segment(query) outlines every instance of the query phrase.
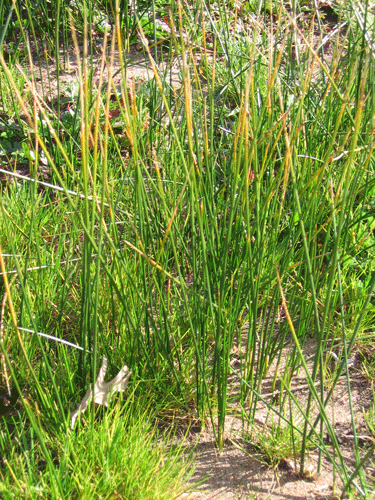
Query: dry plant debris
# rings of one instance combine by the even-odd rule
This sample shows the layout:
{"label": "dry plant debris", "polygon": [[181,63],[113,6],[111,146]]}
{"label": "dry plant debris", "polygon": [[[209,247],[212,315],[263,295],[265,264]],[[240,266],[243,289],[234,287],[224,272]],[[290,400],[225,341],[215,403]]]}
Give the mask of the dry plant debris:
{"label": "dry plant debris", "polygon": [[107,369],[107,359],[104,355],[102,365],[100,370],[93,390],[91,384],[89,387],[84,397],[76,409],[71,416],[71,428],[74,428],[78,415],[84,413],[92,398],[96,404],[103,405],[107,407],[111,397],[116,392],[123,392],[127,387],[132,371],[125,365],[113,379],[109,382],[105,383],[104,380]]}

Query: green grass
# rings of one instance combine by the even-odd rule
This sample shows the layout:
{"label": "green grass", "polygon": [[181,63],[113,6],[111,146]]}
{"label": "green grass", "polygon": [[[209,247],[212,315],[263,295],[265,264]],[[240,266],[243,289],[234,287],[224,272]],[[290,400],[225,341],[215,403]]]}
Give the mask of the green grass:
{"label": "green grass", "polygon": [[[190,458],[182,456],[182,445],[170,447],[168,442],[172,436],[161,436],[151,422],[153,411],[132,399],[132,405],[128,401],[121,408],[119,403],[104,413],[89,416],[85,426],[80,426],[71,432],[67,432],[62,421],[60,426],[46,429],[20,415],[10,424],[4,424],[1,448],[3,465],[0,474],[0,493],[4,499],[19,498],[102,498],[126,498],[149,499],[177,498],[184,490],[184,480],[189,476]],[[43,439],[45,451],[40,444]]]}
{"label": "green grass", "polygon": [[[332,62],[319,57],[310,45],[312,29],[308,22],[302,33],[296,19],[300,11],[277,4],[267,18],[273,32],[259,20],[250,31],[250,13],[229,8],[223,1],[211,9],[203,1],[189,5],[171,4],[171,17],[155,4],[142,7],[152,15],[166,15],[170,31],[158,46],[144,36],[140,21],[138,35],[153,66],[154,79],[125,86],[128,65],[124,59],[135,30],[125,29],[113,6],[107,17],[112,27],[110,37],[103,36],[105,64],[111,75],[114,43],[118,46],[122,84],[119,89],[99,71],[100,86],[92,86],[89,42],[87,58],[79,57],[78,92],[67,102],[59,89],[56,106],[47,106],[10,61],[0,58],[4,78],[1,107],[15,122],[4,126],[0,168],[18,172],[19,177],[8,173],[13,182],[2,183],[0,203],[0,240],[6,274],[2,269],[1,296],[7,289],[2,348],[10,384],[28,401],[13,422],[5,415],[0,432],[12,444],[0,470],[2,484],[17,497],[32,484],[36,494],[86,496],[94,483],[97,498],[117,492],[120,466],[128,457],[125,450],[117,462],[98,466],[111,452],[111,439],[121,434],[121,404],[99,424],[90,417],[88,426],[69,434],[69,411],[75,407],[97,375],[103,354],[108,358],[112,378],[125,363],[133,372],[130,388],[156,412],[162,410],[213,422],[218,449],[223,450],[226,413],[238,410],[252,423],[261,399],[264,380],[271,365],[279,365],[274,381],[281,387],[278,400],[267,404],[276,436],[299,444],[293,451],[303,472],[307,449],[314,447],[332,460],[336,472],[348,487],[355,478],[343,458],[326,407],[341,373],[346,373],[350,396],[350,378],[346,360],[361,338],[373,343],[374,303],[374,164],[373,159],[374,59],[356,15],[339,40],[331,39]],[[66,25],[62,33],[74,42],[90,39],[92,16],[73,15],[74,36]],[[150,484],[150,493],[119,493],[119,497],[163,498],[157,487],[165,483],[141,472],[139,486]],[[325,356],[333,347],[343,353],[327,392]],[[290,388],[297,370],[305,376],[310,393],[302,404]],[[234,407],[229,380],[234,351],[241,362],[234,374],[240,396]],[[167,68],[178,55],[182,87],[171,86]],[[131,442],[137,450],[152,448],[151,433],[135,433]],[[137,429],[137,406],[125,405],[130,428]],[[305,340],[315,339],[317,348],[312,360],[304,357]],[[164,449],[150,456],[150,471],[157,471],[159,456],[173,457]],[[37,331],[74,344],[80,349],[37,335]],[[9,147],[15,129],[23,151]],[[365,474],[360,469],[358,491],[367,489]],[[356,464],[361,462],[362,451],[355,437]],[[73,478],[68,471],[82,459],[82,466]],[[101,450],[101,425],[109,443]],[[31,455],[36,452],[43,466],[38,470]],[[324,437],[329,433],[335,453],[328,449]],[[172,467],[177,492],[181,474]],[[157,68],[154,57],[165,62],[164,71]],[[356,416],[349,400],[353,425]],[[60,42],[55,38],[55,56]],[[113,470],[113,481],[105,479]]]}

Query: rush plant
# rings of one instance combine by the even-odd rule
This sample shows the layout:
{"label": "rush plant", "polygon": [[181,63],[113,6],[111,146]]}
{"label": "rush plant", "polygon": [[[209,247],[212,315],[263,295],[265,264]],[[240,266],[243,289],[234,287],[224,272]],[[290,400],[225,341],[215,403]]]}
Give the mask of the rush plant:
{"label": "rush plant", "polygon": [[[168,26],[162,48],[143,32],[140,16],[135,14],[139,42],[150,69],[150,79],[140,84],[126,77],[133,62],[128,53],[132,32],[123,29],[120,5],[111,6],[110,26],[104,30],[101,61],[94,80],[90,39],[92,11],[82,10],[82,26],[71,33],[77,61],[77,87],[63,107],[64,94],[58,91],[56,107],[42,98],[22,65],[17,67],[28,90],[25,94],[8,61],[0,54],[1,67],[28,137],[27,172],[1,168],[4,179],[0,201],[0,241],[2,249],[1,294],[8,297],[2,315],[2,350],[7,376],[22,405],[16,421],[7,418],[1,432],[12,446],[1,470],[1,482],[24,494],[37,449],[42,471],[39,482],[34,482],[35,495],[55,491],[55,497],[77,489],[83,476],[99,486],[97,497],[112,492],[111,471],[119,472],[115,461],[108,460],[101,470],[100,434],[93,406],[86,433],[62,438],[69,425],[69,415],[97,377],[102,357],[106,356],[113,377],[125,364],[131,368],[134,400],[144,398],[153,410],[192,416],[203,426],[211,418],[219,451],[223,450],[227,412],[239,412],[252,427],[260,405],[266,405],[274,434],[284,440],[303,474],[308,448],[316,449],[329,458],[347,490],[353,483],[360,493],[367,489],[350,390],[350,355],[360,337],[373,341],[374,301],[373,247],[374,171],[374,59],[367,32],[354,18],[316,45],[313,37],[314,19],[302,30],[297,11],[280,5],[269,17],[270,29],[259,21],[251,31],[244,13],[240,21],[224,2],[215,2],[216,10],[201,0],[192,4],[173,3],[163,26]],[[340,377],[346,377],[349,415],[354,431],[354,472],[345,462],[328,409]],[[119,418],[108,414],[102,425],[110,438],[105,450],[109,457],[123,430]],[[306,381],[307,399],[301,400],[292,387],[296,376],[302,373]],[[335,348],[338,361],[327,385],[327,357]],[[157,476],[149,497],[127,492],[132,498],[159,498]],[[265,379],[272,373],[272,399],[264,396]],[[78,474],[69,480],[70,467],[85,456]],[[144,471],[139,476],[139,491],[153,479]],[[145,443],[134,432],[131,441],[138,451]],[[326,60],[321,49],[329,42],[334,56]],[[124,453],[119,461],[135,471],[136,460],[128,462]],[[276,442],[272,443],[277,462],[282,459]],[[307,342],[315,344],[313,355],[307,355]],[[131,404],[125,406],[132,430]],[[156,458],[150,470],[158,470]]]}

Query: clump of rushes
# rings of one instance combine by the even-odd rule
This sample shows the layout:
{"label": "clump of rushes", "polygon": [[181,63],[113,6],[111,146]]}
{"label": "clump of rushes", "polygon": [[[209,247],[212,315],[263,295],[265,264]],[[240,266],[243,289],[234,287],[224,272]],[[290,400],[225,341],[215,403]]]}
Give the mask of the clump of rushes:
{"label": "clump of rushes", "polygon": [[[286,424],[299,447],[291,450],[303,473],[308,448],[316,447],[322,455],[329,457],[347,490],[353,483],[363,493],[366,489],[350,394],[349,356],[359,337],[370,338],[369,325],[373,325],[374,249],[372,244],[374,184],[373,173],[374,62],[364,26],[353,20],[315,45],[313,17],[302,32],[298,8],[268,7],[267,22],[249,23],[250,13],[230,9],[220,0],[213,11],[203,0],[188,6],[173,2],[168,16],[163,14],[164,43],[145,37],[140,22],[138,37],[151,66],[151,78],[138,87],[126,77],[132,63],[126,51],[134,31],[124,30],[118,3],[111,8],[111,33],[103,34],[103,53],[94,86],[89,45],[93,15],[90,5],[79,31],[72,32],[78,64],[77,95],[69,105],[70,126],[62,118],[60,106],[52,107],[39,98],[32,80],[26,78],[28,100],[1,54],[0,62],[17,107],[21,107],[28,140],[28,175],[13,175],[14,182],[2,187],[0,227],[8,283],[15,276],[10,293],[13,314],[6,310],[3,350],[13,381],[28,411],[14,427],[7,423],[7,440],[17,439],[1,473],[4,484],[14,476],[20,492],[35,461],[29,459],[36,438],[45,466],[40,476],[41,491],[74,487],[66,472],[70,468],[60,453],[67,446],[78,464],[84,447],[62,443],[61,427],[68,425],[67,413],[96,378],[102,355],[106,356],[114,376],[124,364],[131,367],[138,397],[162,401],[166,412],[193,413],[203,426],[210,417],[220,451],[224,446],[226,413],[240,410],[252,424],[262,401],[283,437]],[[357,465],[354,473],[344,461],[327,407],[341,374],[346,375]],[[106,491],[114,462],[106,462],[105,471],[98,466],[100,432],[92,418],[83,439],[93,452],[84,455],[84,474]],[[292,387],[295,374],[303,372],[309,393],[307,401],[301,401]],[[326,391],[326,354],[338,348],[340,357]],[[272,369],[277,397],[271,401],[263,396],[264,379]],[[104,424],[115,441],[122,435],[118,419]],[[73,348],[41,337],[39,331],[75,344]],[[317,342],[313,357],[306,357],[305,340]],[[28,435],[18,439],[22,418],[27,422]],[[179,85],[170,73],[179,64]],[[48,179],[39,176],[42,165],[48,169]],[[121,74],[121,86],[115,86],[115,71]],[[325,57],[328,42],[333,58]],[[152,2],[153,19],[159,14]],[[349,21],[347,10],[339,17]],[[17,358],[17,375],[11,368]],[[326,445],[327,433],[334,451]],[[11,464],[20,456],[17,469]]]}

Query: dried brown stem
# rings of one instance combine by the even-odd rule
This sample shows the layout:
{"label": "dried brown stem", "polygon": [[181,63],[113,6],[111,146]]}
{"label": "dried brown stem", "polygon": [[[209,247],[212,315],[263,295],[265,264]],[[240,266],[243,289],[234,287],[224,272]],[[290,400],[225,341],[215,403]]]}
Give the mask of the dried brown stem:
{"label": "dried brown stem", "polygon": [[7,389],[8,397],[9,395],[10,398],[11,394],[9,379],[6,363],[5,356],[3,352],[5,348],[4,345],[4,322],[5,306],[7,298],[7,292],[6,290],[2,301],[0,320],[0,343],[2,348],[1,351],[1,359],[4,377]]}

